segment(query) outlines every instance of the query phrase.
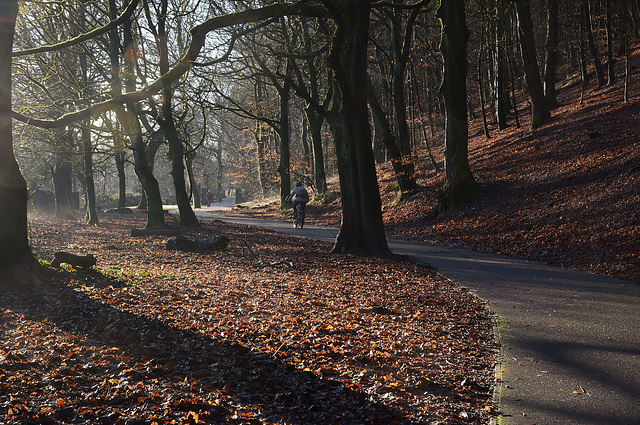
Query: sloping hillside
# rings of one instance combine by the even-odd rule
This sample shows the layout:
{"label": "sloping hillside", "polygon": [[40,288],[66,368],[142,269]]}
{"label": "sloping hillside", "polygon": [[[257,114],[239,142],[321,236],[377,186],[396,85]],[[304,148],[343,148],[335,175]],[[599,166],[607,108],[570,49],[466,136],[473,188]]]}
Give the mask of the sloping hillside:
{"label": "sloping hillside", "polygon": [[[501,132],[491,129],[490,140],[483,135],[481,117],[470,122],[470,163],[478,181],[484,188],[479,198],[453,214],[434,220],[432,210],[436,206],[444,175],[434,171],[424,146],[417,148],[417,174],[421,190],[405,202],[396,205],[397,191],[390,164],[379,167],[379,178],[383,200],[383,215],[389,237],[463,247],[481,251],[511,255],[560,266],[633,280],[640,282],[640,109],[640,85],[634,76],[629,103],[623,103],[623,82],[613,87],[588,86],[581,104],[579,84],[559,89],[560,107],[553,111],[553,121],[532,133],[528,128],[527,102],[521,104],[519,129],[511,118],[510,128]],[[330,202],[309,207],[310,222],[320,224],[339,224],[339,200],[335,195]],[[275,202],[244,210],[240,213],[285,219],[286,215],[278,211]],[[442,161],[442,136],[430,141],[437,160]],[[334,180],[331,186],[337,192],[337,184]]]}
{"label": "sloping hillside", "polygon": [[[481,130],[481,118],[471,122],[470,162],[477,179],[484,189],[479,198],[459,211],[433,223],[429,213],[435,204],[443,175],[429,169],[429,161],[422,157],[420,182],[425,188],[404,205],[391,206],[395,196],[385,191],[385,220],[390,237],[459,246],[482,251],[501,253],[597,273],[640,281],[640,105],[639,87],[634,83],[629,103],[623,103],[623,88],[621,84],[614,87],[589,87],[582,105],[578,85],[560,90],[561,107],[553,111],[553,121],[534,132],[528,130],[525,117],[521,117],[521,128],[512,127],[502,132],[492,131],[488,141]],[[389,181],[386,171],[381,181]]]}

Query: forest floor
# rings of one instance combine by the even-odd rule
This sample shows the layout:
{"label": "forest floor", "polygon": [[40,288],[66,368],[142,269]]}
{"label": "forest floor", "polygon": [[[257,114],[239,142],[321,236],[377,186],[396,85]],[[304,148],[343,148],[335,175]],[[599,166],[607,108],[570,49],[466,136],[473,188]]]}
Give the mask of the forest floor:
{"label": "forest floor", "polygon": [[[435,171],[428,153],[430,149],[437,164],[442,168],[443,146],[434,141],[428,150],[426,145],[416,148],[416,178],[421,188],[406,201],[398,203],[397,185],[391,167],[387,164],[378,167],[383,207],[383,217],[388,237],[405,240],[459,247],[485,252],[503,254],[563,267],[640,282],[640,121],[640,83],[634,77],[629,103],[623,103],[623,83],[610,87],[588,86],[581,105],[579,84],[558,88],[560,106],[552,112],[551,122],[534,131],[528,129],[528,111],[520,110],[520,127],[516,126],[512,116],[507,130],[497,131],[492,125],[489,139],[484,134],[480,112],[470,124],[469,159],[472,171],[483,189],[477,199],[455,212],[435,219],[434,213],[444,181],[444,171]],[[326,203],[311,202],[307,211],[309,223],[338,226],[340,219],[339,189],[335,178],[329,188],[333,192]],[[276,199],[251,203],[248,208],[238,208],[226,214],[285,220],[291,213],[279,211]]]}
{"label": "forest floor", "polygon": [[[402,258],[381,259],[329,254],[330,244],[310,241],[301,246],[298,239],[261,229],[204,220],[200,228],[181,228],[182,236],[197,240],[225,234],[231,241],[224,251],[185,252],[166,249],[167,236],[130,237],[130,229],[144,227],[144,214],[125,216],[103,214],[99,226],[88,226],[82,222],[30,217],[31,243],[40,260],[51,260],[56,250],[94,254],[98,264],[90,270],[46,267],[47,278],[28,287],[3,283],[0,301],[0,422],[7,424],[50,424],[73,423],[118,424],[191,424],[214,423],[257,424],[411,424],[486,424],[496,409],[491,400],[497,351],[492,316],[480,299],[426,267]],[[177,227],[176,217],[167,215],[167,222]]]}

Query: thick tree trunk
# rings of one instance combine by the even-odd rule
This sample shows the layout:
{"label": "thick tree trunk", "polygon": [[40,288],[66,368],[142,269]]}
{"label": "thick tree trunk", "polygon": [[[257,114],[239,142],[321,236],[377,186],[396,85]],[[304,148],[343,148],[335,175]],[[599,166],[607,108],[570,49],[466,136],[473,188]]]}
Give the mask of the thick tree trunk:
{"label": "thick tree trunk", "polygon": [[[176,130],[172,106],[173,90],[171,83],[163,80],[162,87],[162,116],[157,120],[164,132],[169,146],[169,160],[171,164],[171,173],[173,180],[176,199],[180,217],[180,226],[195,226],[199,224],[196,216],[191,206],[186,190],[185,170],[184,159],[184,145]],[[169,70],[169,60],[166,22],[167,0],[163,0],[161,12],[158,16],[158,39],[159,61],[159,70],[162,75],[166,74]]]}
{"label": "thick tree trunk", "polygon": [[128,107],[129,112],[124,112],[124,108],[121,109],[126,117],[121,118],[121,121],[129,118],[129,125],[124,128],[129,128],[134,159],[134,170],[144,190],[147,202],[147,222],[145,228],[149,229],[166,227],[161,196],[158,183],[153,175],[152,170],[147,160],[145,145],[143,140],[142,133],[136,110],[134,105],[130,104]]}
{"label": "thick tree trunk", "polygon": [[0,0],[0,200],[0,266],[0,275],[37,268],[37,263],[31,251],[28,240],[27,215],[27,185],[20,171],[13,152],[11,106],[11,72],[13,39],[18,6],[16,0]]}
{"label": "thick tree trunk", "polygon": [[555,88],[558,57],[558,51],[557,53],[558,43],[558,0],[547,0],[548,25],[547,32],[547,39],[545,47],[546,53],[544,73],[544,96],[549,108],[556,108],[558,105]]}
{"label": "thick tree trunk", "polygon": [[177,133],[173,120],[173,115],[171,111],[171,95],[167,93],[172,88],[168,88],[163,94],[163,104],[166,100],[169,106],[163,106],[163,119],[159,121],[167,137],[169,149],[169,160],[171,164],[171,173],[174,185],[175,195],[180,217],[180,226],[194,226],[198,225],[198,220],[191,206],[186,190],[185,170],[184,159],[184,146]]}
{"label": "thick tree trunk", "polygon": [[[137,109],[134,103],[128,103],[125,111],[124,107],[117,108],[118,118],[130,138],[134,159],[134,170],[143,188],[147,205],[147,219],[146,228],[154,228],[165,227],[164,213],[160,191],[158,183],[153,175],[152,168],[148,160]],[[135,71],[136,54],[130,54],[135,48],[133,37],[131,20],[127,20],[123,25],[123,43],[125,63],[123,75],[127,92],[132,92],[136,90]]]}
{"label": "thick tree trunk", "polygon": [[544,96],[544,92],[542,83],[540,79],[540,72],[536,57],[536,51],[533,32],[533,25],[530,13],[530,5],[529,0],[515,0],[518,22],[518,30],[525,72],[525,78],[531,101],[531,118],[530,127],[534,129],[548,122],[551,116],[549,108],[546,103]]}
{"label": "thick tree trunk", "polygon": [[328,116],[335,143],[340,181],[342,208],[342,219],[339,233],[332,252],[342,253],[355,251],[375,255],[388,255],[389,251],[385,236],[381,210],[381,203],[373,154],[367,104],[366,72],[367,68],[367,52],[370,0],[350,0],[341,2],[340,11],[341,16],[337,16],[338,27],[334,35],[332,50],[328,61],[334,75],[334,98],[333,107]]}
{"label": "thick tree trunk", "polygon": [[468,160],[468,131],[466,78],[467,74],[467,59],[466,52],[469,34],[466,24],[464,0],[443,0],[437,12],[442,24],[442,34],[441,49],[444,61],[443,80],[440,90],[444,98],[446,110],[445,161],[446,183],[442,208],[449,213],[463,203],[472,199],[478,191],[479,187],[471,172]]}

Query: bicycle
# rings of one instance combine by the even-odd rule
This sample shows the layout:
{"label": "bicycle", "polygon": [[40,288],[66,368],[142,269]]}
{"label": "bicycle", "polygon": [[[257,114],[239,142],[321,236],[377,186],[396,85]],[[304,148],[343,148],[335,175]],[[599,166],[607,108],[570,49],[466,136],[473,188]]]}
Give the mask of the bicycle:
{"label": "bicycle", "polygon": [[305,212],[304,203],[300,202],[301,203],[295,203],[293,214],[293,224],[294,228],[298,228],[302,229],[304,225],[305,219]]}

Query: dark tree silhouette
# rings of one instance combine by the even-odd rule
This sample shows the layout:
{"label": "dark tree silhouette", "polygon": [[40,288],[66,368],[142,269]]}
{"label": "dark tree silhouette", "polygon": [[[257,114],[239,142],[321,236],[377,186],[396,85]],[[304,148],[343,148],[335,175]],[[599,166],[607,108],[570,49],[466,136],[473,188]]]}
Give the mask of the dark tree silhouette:
{"label": "dark tree silhouette", "polygon": [[469,34],[466,24],[464,0],[443,0],[437,12],[442,24],[442,34],[441,49],[444,60],[444,76],[441,87],[441,91],[445,100],[446,114],[445,159],[446,184],[442,208],[446,211],[451,211],[474,197],[480,188],[471,172],[468,160],[468,129],[467,106],[467,57],[466,53]]}

